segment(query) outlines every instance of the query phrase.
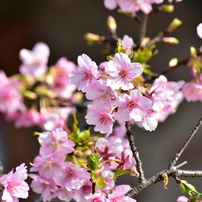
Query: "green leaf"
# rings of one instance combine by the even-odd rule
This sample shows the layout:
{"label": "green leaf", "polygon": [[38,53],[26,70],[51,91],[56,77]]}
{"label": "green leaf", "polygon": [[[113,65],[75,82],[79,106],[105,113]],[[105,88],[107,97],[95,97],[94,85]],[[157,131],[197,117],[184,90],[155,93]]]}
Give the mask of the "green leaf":
{"label": "green leaf", "polygon": [[120,176],[127,173],[132,173],[135,171],[128,169],[124,169],[126,170],[121,169],[117,171],[116,171],[113,177],[111,178],[114,179],[115,179]]}
{"label": "green leaf", "polygon": [[91,154],[89,158],[89,166],[88,166],[90,170],[94,170],[93,171],[97,170],[97,169],[99,166],[101,159],[101,157],[100,159],[97,152],[92,154]]}

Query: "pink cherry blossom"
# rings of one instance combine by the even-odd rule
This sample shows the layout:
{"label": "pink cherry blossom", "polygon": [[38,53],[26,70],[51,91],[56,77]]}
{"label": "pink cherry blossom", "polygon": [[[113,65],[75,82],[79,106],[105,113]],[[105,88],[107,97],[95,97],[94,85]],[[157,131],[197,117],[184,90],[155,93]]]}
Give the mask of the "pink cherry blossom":
{"label": "pink cherry blossom", "polygon": [[146,116],[141,120],[143,121],[137,122],[135,123],[140,127],[144,128],[146,130],[150,131],[154,131],[156,128],[158,124],[158,122],[155,115],[156,111],[155,113],[153,110],[148,110]]}
{"label": "pink cherry blossom", "polygon": [[[103,159],[103,161],[106,161],[111,159],[115,159],[116,156],[120,154],[123,150],[123,147],[121,143],[119,142],[113,141],[115,142],[109,142],[107,139],[103,138],[99,138],[96,143],[95,146],[96,152],[97,150],[99,154]],[[110,166],[114,164],[109,161],[109,162],[106,164]]]}
{"label": "pink cherry blossom", "polygon": [[86,182],[87,179],[90,180],[90,175],[85,168],[81,168],[72,165],[72,162],[64,162],[63,171],[60,173],[63,173],[56,178],[55,177],[55,181],[58,186],[65,187],[68,191],[77,190],[81,188]]}
{"label": "pink cherry blossom", "polygon": [[45,132],[41,133],[38,139],[41,146],[40,149],[40,154],[43,155],[47,155],[53,153],[55,153],[61,155],[65,155],[74,151],[74,147],[75,145],[69,138],[68,140],[68,135],[63,129],[59,128],[56,129],[50,132]]}
{"label": "pink cherry blossom", "polygon": [[202,103],[202,83],[190,82],[186,83],[183,87],[182,92],[185,98],[188,102],[193,101],[201,101]]}
{"label": "pink cherry blossom", "polygon": [[0,177],[0,185],[4,186],[3,187],[3,191],[2,200],[8,202],[17,202],[19,201],[18,198],[24,198],[24,199],[28,197],[28,193],[29,187],[25,180],[26,179],[28,175],[27,172],[27,168],[24,163],[17,167],[15,172],[14,173],[12,169],[8,174],[6,174]]}
{"label": "pink cherry blossom", "polygon": [[95,131],[99,131],[101,133],[107,133],[108,135],[112,132],[113,124],[114,120],[111,113],[110,112],[107,108],[101,108],[104,106],[98,107],[96,107],[92,105],[91,104],[88,108],[87,115],[85,116],[86,120],[87,123],[91,125],[95,125],[94,129]]}
{"label": "pink cherry blossom", "polygon": [[98,193],[92,194],[92,193],[85,197],[87,200],[87,202],[108,202],[108,201],[106,197],[103,193]]}
{"label": "pink cherry blossom", "polygon": [[74,196],[72,197],[76,200],[74,201],[81,202],[87,202],[87,199],[86,201],[85,196],[87,196],[92,193],[92,182],[88,179],[84,181],[82,187],[81,185],[80,189],[74,191]]}
{"label": "pink cherry blossom", "polygon": [[104,6],[109,9],[112,10],[116,8],[117,6],[117,1],[119,0],[104,0]]}
{"label": "pink cherry blossom", "polygon": [[124,35],[122,41],[123,48],[126,49],[126,54],[128,55],[132,53],[131,50],[132,46],[133,48],[134,43],[132,38],[127,35]]}
{"label": "pink cherry blossom", "polygon": [[113,89],[118,89],[120,88],[124,90],[128,90],[133,88],[134,87],[132,83],[130,81],[136,77],[142,74],[143,70],[141,64],[136,62],[132,63],[131,62],[127,54],[123,53],[116,53],[114,57],[114,60],[109,61],[107,66],[105,69],[106,73],[110,74],[107,80],[107,86],[109,86]]}
{"label": "pink cherry blossom", "polygon": [[19,128],[20,127],[30,127],[34,125],[38,125],[40,118],[39,112],[37,112],[34,108],[29,110],[26,109],[20,112],[21,113],[16,113],[16,115],[14,119],[15,123],[15,127]]}
{"label": "pink cherry blossom", "polygon": [[157,120],[161,122],[165,120],[167,117],[167,116],[176,112],[176,109],[179,104],[183,99],[184,98],[181,89],[185,82],[183,81],[173,82],[175,81],[167,81],[167,79],[165,76],[161,75],[160,77],[155,80],[149,92],[148,93],[148,97],[153,101],[153,105],[152,108],[155,112],[154,116],[155,116]]}
{"label": "pink cherry blossom", "polygon": [[51,67],[49,73],[46,78],[46,81],[47,83],[54,92],[58,94],[57,96],[67,99],[71,98],[73,93],[76,89],[76,85],[70,83],[68,76],[68,75],[76,69],[76,65],[73,62],[69,61],[64,57],[58,60],[55,66]]}
{"label": "pink cherry blossom", "polygon": [[113,202],[117,201],[118,202],[118,201],[125,202],[136,202],[136,200],[131,198],[127,196],[124,195],[132,188],[128,185],[119,185],[115,187],[114,191],[110,194],[109,193],[108,198],[109,202]]}
{"label": "pink cherry blossom", "polygon": [[200,23],[197,27],[197,32],[198,36],[202,39],[202,23]]}
{"label": "pink cherry blossom", "polygon": [[30,186],[31,186],[32,190],[37,193],[42,194],[43,200],[44,201],[51,201],[51,199],[55,198],[55,194],[54,193],[57,188],[56,185],[52,179],[50,178],[47,179],[41,176],[34,174],[29,174],[29,178],[30,177],[33,179]]}
{"label": "pink cherry blossom", "polygon": [[38,156],[34,158],[34,160],[32,164],[33,168],[32,166],[30,170],[32,172],[38,171],[36,172],[39,172],[39,175],[47,179],[50,178],[55,179],[62,171],[62,166],[65,159],[65,156],[58,155],[54,154],[50,154],[46,156],[44,156],[38,155]]}
{"label": "pink cherry blossom", "polygon": [[25,107],[23,103],[23,99],[22,96],[18,90],[17,87],[9,84],[7,85],[1,85],[0,88],[0,111],[6,114],[11,115],[19,110],[23,110]]}
{"label": "pink cherry blossom", "polygon": [[177,202],[188,202],[189,199],[187,197],[183,196],[179,196],[177,199]]}
{"label": "pink cherry blossom", "polygon": [[143,119],[146,115],[148,110],[150,110],[152,106],[152,101],[146,97],[142,95],[142,94],[140,91],[135,89],[130,92],[130,95],[125,94],[123,93],[119,96],[119,100],[117,100],[116,105],[118,106],[118,110],[114,115],[117,120],[121,123],[123,123],[132,119],[135,121],[142,121]]}
{"label": "pink cherry blossom", "polygon": [[47,130],[49,131],[53,130],[57,128],[64,128],[66,125],[67,120],[70,114],[74,113],[75,112],[75,108],[73,107],[53,107],[49,108],[42,108],[41,110],[39,124],[38,124],[43,130]]}
{"label": "pink cherry blossom", "polygon": [[117,170],[120,169],[124,169],[122,170],[129,169],[133,170],[135,168],[136,162],[133,156],[131,149],[126,149],[122,151],[122,153],[117,156],[116,159],[119,160],[118,164],[116,168]]}
{"label": "pink cherry blossom", "polygon": [[98,106],[112,107],[115,102],[115,101],[117,97],[116,91],[111,88],[110,86],[106,86],[106,81],[104,80],[98,80],[93,87],[89,89],[86,93],[86,95],[87,99],[92,100],[93,100],[93,104],[95,107]]}
{"label": "pink cherry blossom", "polygon": [[35,77],[36,78],[38,78],[46,73],[48,66],[47,68],[47,64],[50,52],[49,48],[45,43],[39,42],[34,47],[32,51],[26,49],[22,49],[20,52],[19,56],[22,62],[22,64],[20,67],[20,73],[24,75],[31,75]]}
{"label": "pink cherry blossom", "polygon": [[87,87],[92,86],[93,86],[96,81],[98,77],[98,68],[97,64],[93,61],[92,61],[90,57],[85,54],[80,55],[82,56],[78,56],[78,64],[79,66],[77,70],[69,74],[69,78],[71,83],[74,84],[78,85],[78,90],[85,92]]}

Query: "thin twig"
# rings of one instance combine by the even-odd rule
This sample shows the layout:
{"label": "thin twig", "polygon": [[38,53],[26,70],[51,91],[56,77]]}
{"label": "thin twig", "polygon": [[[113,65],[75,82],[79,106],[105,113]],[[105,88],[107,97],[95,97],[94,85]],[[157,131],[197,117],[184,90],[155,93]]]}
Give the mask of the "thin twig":
{"label": "thin twig", "polygon": [[136,161],[136,167],[139,174],[139,181],[140,183],[144,183],[145,179],[144,172],[142,168],[142,163],[140,159],[139,152],[137,151],[137,147],[135,145],[134,138],[131,131],[131,127],[130,122],[126,122],[125,125],[127,131],[126,132],[127,137],[129,141],[130,146],[133,153],[133,155]]}
{"label": "thin twig", "polygon": [[176,164],[178,160],[188,145],[198,130],[202,124],[202,116],[199,121],[191,133],[187,139],[184,143],[182,147],[180,149],[175,155],[173,159],[170,163],[169,165],[169,169],[173,168]]}
{"label": "thin twig", "polygon": [[147,25],[148,19],[148,15],[146,14],[144,14],[143,19],[141,26],[140,33],[140,43],[141,45],[144,38],[145,38]]}

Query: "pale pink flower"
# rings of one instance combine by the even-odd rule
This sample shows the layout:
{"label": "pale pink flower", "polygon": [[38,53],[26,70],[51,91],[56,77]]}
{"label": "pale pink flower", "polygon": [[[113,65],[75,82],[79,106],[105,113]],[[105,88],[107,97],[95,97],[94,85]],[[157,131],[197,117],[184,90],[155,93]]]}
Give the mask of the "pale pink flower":
{"label": "pale pink flower", "polygon": [[119,0],[118,3],[121,9],[126,12],[136,12],[140,10],[145,13],[147,14],[151,12],[152,10],[152,4],[154,3],[158,3],[158,4],[163,2],[163,0],[126,0],[128,1],[123,0]]}
{"label": "pale pink flower", "polygon": [[24,107],[23,100],[22,96],[16,87],[12,85],[8,84],[9,85],[1,85],[0,88],[0,111],[6,114],[11,115],[19,110],[23,110],[25,106]]}
{"label": "pale pink flower", "polygon": [[189,199],[187,197],[183,196],[179,196],[177,199],[177,202],[188,202]]}
{"label": "pale pink flower", "polygon": [[113,89],[118,89],[120,88],[124,90],[128,90],[133,88],[134,87],[132,83],[130,81],[136,77],[142,74],[143,70],[141,64],[136,62],[131,63],[131,62],[127,54],[123,53],[116,53],[114,57],[114,60],[109,61],[107,66],[105,69],[106,73],[110,74],[107,80],[107,86],[109,86]]}
{"label": "pale pink flower", "polygon": [[152,108],[155,112],[154,116],[155,116],[157,120],[161,122],[165,120],[167,117],[167,116],[176,112],[177,107],[184,97],[181,90],[185,82],[183,81],[173,82],[175,81],[167,81],[167,79],[165,76],[161,75],[160,77],[155,80],[149,92],[148,93],[148,97],[153,101],[153,105]]}
{"label": "pale pink flower", "polygon": [[80,168],[76,166],[74,166],[73,167],[72,162],[64,162],[63,166],[63,170],[60,175],[56,178],[55,177],[55,181],[59,187],[60,186],[65,187],[68,191],[77,190],[81,188],[83,186],[87,179],[90,180],[90,173],[86,171],[88,170],[84,168]]}
{"label": "pale pink flower", "polygon": [[76,65],[72,62],[63,57],[59,59],[55,66],[51,67],[49,72],[51,72],[47,75],[46,80],[47,84],[49,85],[51,89],[61,97],[67,99],[71,98],[73,93],[76,89],[76,85],[70,83],[68,76],[68,75],[76,69]]}
{"label": "pale pink flower", "polygon": [[85,196],[87,196],[92,193],[92,182],[88,179],[84,181],[82,187],[81,185],[80,189],[74,191],[74,196],[72,197],[76,200],[74,201],[81,202],[87,202],[87,199],[86,201]]}
{"label": "pale pink flower", "polygon": [[22,62],[22,64],[20,67],[20,73],[24,75],[31,75],[35,77],[36,78],[38,78],[46,73],[48,66],[47,68],[47,64],[50,52],[49,48],[45,43],[39,42],[34,47],[32,51],[26,49],[22,49],[20,52],[19,56]]}
{"label": "pale pink flower", "polygon": [[38,125],[40,116],[38,112],[34,109],[31,109],[29,110],[26,109],[20,112],[21,113],[16,113],[15,120],[14,118],[15,123],[15,127],[19,128],[20,127],[30,127],[34,125]]}
{"label": "pale pink flower", "polygon": [[108,201],[106,197],[103,193],[98,193],[92,194],[92,193],[87,196],[84,197],[87,199],[87,202],[108,202]]}
{"label": "pale pink flower", "polygon": [[78,86],[78,90],[85,92],[87,87],[92,86],[93,86],[96,81],[98,77],[98,68],[97,64],[93,61],[92,61],[90,57],[85,54],[80,55],[82,56],[78,56],[78,64],[79,66],[77,70],[69,74],[70,83],[75,84]]}
{"label": "pale pink flower", "polygon": [[51,201],[51,199],[55,198],[55,194],[54,193],[57,188],[56,185],[52,179],[53,178],[49,178],[47,179],[38,175],[34,174],[29,174],[29,178],[30,177],[33,179],[31,183],[31,187],[33,191],[37,193],[42,194],[43,200],[44,201]]}
{"label": "pale pink flower", "polygon": [[47,156],[43,156],[39,155],[35,157],[33,162],[32,164],[33,168],[32,166],[30,170],[32,172],[38,171],[40,175],[41,176],[47,179],[50,178],[54,179],[59,175],[61,174],[62,170],[62,166],[66,156],[65,157],[65,153],[63,156],[54,154],[50,154]]}
{"label": "pale pink flower", "polygon": [[133,39],[127,35],[124,35],[122,41],[123,48],[126,49],[126,54],[128,55],[132,53],[131,50],[134,45]]}
{"label": "pale pink flower", "polygon": [[130,95],[123,93],[119,96],[119,100],[117,100],[116,105],[118,106],[118,110],[114,115],[119,122],[123,123],[132,119],[135,121],[142,121],[143,119],[146,115],[148,110],[150,110],[152,106],[152,101],[148,98],[142,95],[142,93],[138,90],[135,89],[130,92]]}
{"label": "pale pink flower", "polygon": [[95,107],[98,106],[112,107],[115,102],[115,101],[117,97],[116,91],[111,88],[110,86],[106,86],[106,81],[102,80],[98,80],[92,88],[89,88],[86,94],[87,99],[92,100],[93,100],[93,104]]}
{"label": "pale pink flower", "polygon": [[63,129],[59,128],[49,132],[44,132],[39,135],[38,140],[41,146],[40,149],[40,154],[42,155],[46,155],[50,154],[55,153],[59,155],[71,153],[75,150],[74,149],[75,144],[69,139],[68,138],[68,134]]}
{"label": "pale pink flower", "polygon": [[56,189],[55,194],[60,200],[68,202],[69,200],[70,202],[73,197],[74,195],[74,190],[70,191],[69,192],[66,188],[62,187],[59,187],[61,188],[57,188],[57,191]]}
{"label": "pale pink flower", "polygon": [[182,92],[185,98],[188,102],[192,101],[196,102],[194,101],[201,101],[202,103],[202,85],[201,83],[189,82],[185,84],[182,89]]}
{"label": "pale pink flower", "polygon": [[124,195],[132,188],[128,185],[118,185],[112,193],[108,195],[108,198],[109,202],[121,201],[122,202],[136,202],[136,200],[131,198],[127,196]]}
{"label": "pale pink flower", "polygon": [[90,105],[89,107],[88,105],[87,115],[85,116],[86,120],[86,122],[90,125],[95,125],[94,130],[99,132],[101,133],[105,133],[110,134],[112,131],[114,119],[113,119],[112,115],[108,109],[99,107],[96,107],[92,105]]}
{"label": "pale pink flower", "polygon": [[68,74],[72,72],[75,71],[76,67],[76,66],[73,62],[68,60],[66,57],[63,57],[59,59],[56,64],[57,68],[63,72],[66,72],[64,73]]}
{"label": "pale pink flower", "polygon": [[117,170],[120,169],[124,169],[122,170],[129,169],[133,170],[135,168],[136,162],[133,156],[131,149],[124,149],[121,154],[120,154],[117,156],[116,157],[117,161],[118,160],[120,161],[116,164],[118,164],[116,168]]}
{"label": "pale pink flower", "polygon": [[0,185],[4,186],[3,187],[3,191],[2,200],[8,202],[17,202],[19,201],[18,198],[24,198],[24,199],[28,197],[28,193],[29,187],[27,183],[25,182],[25,178],[26,180],[28,175],[27,172],[27,168],[24,163],[17,167],[15,172],[14,173],[12,169],[8,174],[6,174],[0,177]]}
{"label": "pale pink flower", "polygon": [[197,32],[198,36],[202,39],[202,23],[200,23],[197,27]]}
{"label": "pale pink flower", "polygon": [[39,124],[40,127],[44,130],[49,131],[53,130],[57,128],[64,128],[66,125],[67,120],[70,114],[71,114],[75,112],[75,108],[71,107],[53,107],[51,108],[45,108],[41,109]]}
{"label": "pale pink flower", "polygon": [[[96,143],[95,146],[96,152],[97,150],[100,156],[101,158],[102,156],[103,161],[109,160],[111,159],[115,159],[116,156],[120,154],[123,150],[123,147],[121,143],[119,142],[109,142],[107,139],[103,138],[99,138]],[[111,166],[111,162],[108,162],[107,165]]]}
{"label": "pale pink flower", "polygon": [[117,6],[117,1],[119,0],[104,0],[104,6],[109,9],[112,10],[116,8]]}
{"label": "pale pink flower", "polygon": [[155,116],[155,112],[152,110],[148,110],[146,116],[141,120],[143,121],[137,122],[135,123],[140,127],[142,127],[146,130],[150,131],[154,131],[156,128],[158,124],[158,122]]}

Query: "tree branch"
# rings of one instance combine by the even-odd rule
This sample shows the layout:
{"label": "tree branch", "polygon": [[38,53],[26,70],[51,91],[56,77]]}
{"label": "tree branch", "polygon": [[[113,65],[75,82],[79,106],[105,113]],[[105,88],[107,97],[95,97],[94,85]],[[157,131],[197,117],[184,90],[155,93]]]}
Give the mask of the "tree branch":
{"label": "tree branch", "polygon": [[162,171],[151,177],[147,179],[144,178],[144,174],[142,168],[142,163],[141,163],[137,149],[134,144],[134,140],[132,134],[130,130],[130,123],[126,122],[126,127],[127,131],[126,133],[128,137],[134,156],[137,162],[137,169],[140,174],[139,180],[140,182],[137,186],[133,187],[128,193],[126,193],[127,196],[132,197],[138,194],[145,189],[154,184],[160,181],[163,181],[164,179],[163,175],[165,175],[169,177],[173,177],[175,180],[180,177],[202,177],[202,170],[181,170],[177,168],[179,168],[185,164],[187,163],[185,162],[184,162],[176,166],[177,161],[192,139],[202,124],[202,116],[199,121],[181,148],[176,154],[173,159],[170,163],[168,169]]}
{"label": "tree branch", "polygon": [[176,164],[178,160],[188,145],[198,130],[201,126],[202,124],[202,117],[201,117],[194,129],[193,129],[191,133],[187,139],[184,143],[182,147],[180,149],[175,155],[173,159],[170,163],[169,165],[169,169],[173,168]]}
{"label": "tree branch", "polygon": [[127,137],[132,151],[133,153],[133,155],[136,161],[136,167],[139,174],[139,181],[140,183],[144,183],[145,179],[144,172],[142,168],[142,163],[140,159],[139,152],[137,151],[137,147],[135,145],[134,138],[131,131],[131,127],[130,122],[126,122],[125,125],[127,131],[126,132]]}

